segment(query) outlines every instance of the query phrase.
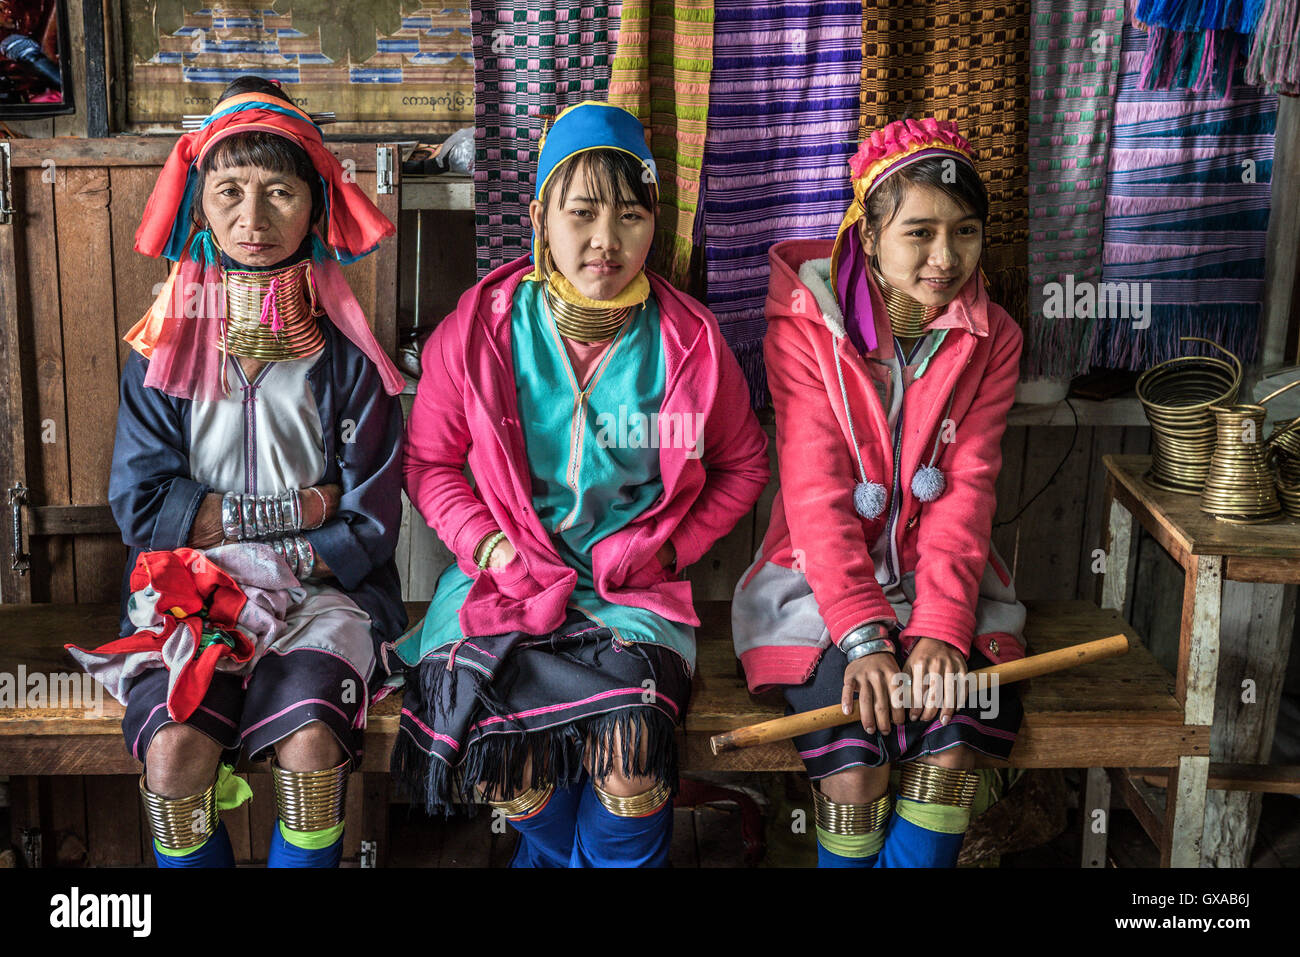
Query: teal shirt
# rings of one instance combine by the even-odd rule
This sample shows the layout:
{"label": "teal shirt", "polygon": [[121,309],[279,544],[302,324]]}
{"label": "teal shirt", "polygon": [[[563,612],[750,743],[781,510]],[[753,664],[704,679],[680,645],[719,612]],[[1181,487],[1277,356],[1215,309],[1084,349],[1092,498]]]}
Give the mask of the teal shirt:
{"label": "teal shirt", "polygon": [[[679,654],[693,672],[695,661],[694,627],[665,619],[648,610],[609,602],[595,593],[590,552],[595,543],[629,524],[662,495],[656,416],[663,402],[666,376],[659,311],[653,296],[629,319],[597,365],[585,387],[580,389],[562,340],[544,304],[540,282],[523,281],[515,293],[511,318],[512,350],[519,411],[526,446],[534,508],[560,556],[579,578],[568,604],[609,629],[623,642],[646,642],[666,646]],[[409,664],[462,637],[457,614],[473,582],[454,562],[440,576],[422,630],[398,644],[398,655]]]}

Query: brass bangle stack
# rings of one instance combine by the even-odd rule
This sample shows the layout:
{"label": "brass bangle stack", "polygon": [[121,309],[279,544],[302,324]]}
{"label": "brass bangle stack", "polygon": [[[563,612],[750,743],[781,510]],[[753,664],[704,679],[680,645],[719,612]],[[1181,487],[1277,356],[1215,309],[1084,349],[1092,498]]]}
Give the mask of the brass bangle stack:
{"label": "brass bangle stack", "polygon": [[139,790],[149,826],[153,836],[159,845],[168,850],[182,850],[202,844],[215,833],[218,823],[216,800],[216,780],[201,793],[181,798],[169,799],[147,790],[145,773],[140,775]]}
{"label": "brass bangle stack", "polygon": [[614,795],[606,791],[593,781],[593,788],[599,800],[609,811],[617,816],[631,818],[648,816],[660,810],[670,797],[670,790],[666,782],[660,781],[648,790],[628,797]]}
{"label": "brass bangle stack", "polygon": [[1223,352],[1230,361],[1211,356],[1184,356],[1158,364],[1144,372],[1137,382],[1137,395],[1152,426],[1153,446],[1152,468],[1146,479],[1160,489],[1195,495],[1204,487],[1215,447],[1216,427],[1212,406],[1235,403],[1242,380],[1242,365],[1235,355],[1210,340],[1199,337],[1181,337],[1180,341],[1204,342]]}
{"label": "brass bangle stack", "polygon": [[979,785],[979,775],[975,771],[952,769],[913,761],[902,765],[898,797],[922,803],[939,804],[963,808],[971,808]]}
{"label": "brass bangle stack", "polygon": [[341,764],[333,768],[306,772],[294,772],[283,769],[273,759],[271,766],[278,814],[283,825],[292,830],[306,832],[323,830],[335,826],[344,820],[349,761],[345,759]]}
{"label": "brass bangle stack", "polygon": [[862,835],[878,830],[887,823],[892,809],[892,800],[887,792],[874,801],[860,804],[845,804],[831,801],[818,788],[813,787],[815,824],[823,830],[836,835]]}
{"label": "brass bangle stack", "polygon": [[515,819],[527,817],[535,813],[545,805],[554,791],[555,787],[554,783],[548,781],[534,786],[507,800],[486,802],[492,807],[502,812],[506,817]]}

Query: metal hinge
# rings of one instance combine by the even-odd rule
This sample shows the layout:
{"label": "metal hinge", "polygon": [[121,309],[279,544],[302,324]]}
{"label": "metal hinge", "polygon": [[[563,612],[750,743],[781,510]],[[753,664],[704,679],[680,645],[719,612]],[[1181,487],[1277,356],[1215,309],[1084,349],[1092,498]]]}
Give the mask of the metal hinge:
{"label": "metal hinge", "polygon": [[360,864],[358,865],[362,868],[377,868],[377,842],[364,840],[361,843]]}
{"label": "metal hinge", "polygon": [[13,215],[12,200],[11,158],[10,145],[7,141],[0,141],[0,224],[11,224]]}
{"label": "metal hinge", "polygon": [[381,194],[390,194],[394,192],[394,176],[395,148],[390,146],[378,146],[376,156],[376,193]]}
{"label": "metal hinge", "polygon": [[30,568],[30,555],[23,550],[22,517],[22,508],[27,503],[28,489],[20,482],[16,486],[8,488],[8,501],[11,509],[12,527],[13,556],[11,569],[24,576]]}

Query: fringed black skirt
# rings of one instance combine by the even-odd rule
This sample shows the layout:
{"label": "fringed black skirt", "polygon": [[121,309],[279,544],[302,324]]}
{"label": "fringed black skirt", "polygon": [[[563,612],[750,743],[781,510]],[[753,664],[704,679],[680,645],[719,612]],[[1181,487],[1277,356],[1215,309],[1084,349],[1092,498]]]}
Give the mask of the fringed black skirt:
{"label": "fringed black skirt", "polygon": [[[451,813],[459,804],[472,811],[479,800],[479,784],[490,793],[514,793],[544,779],[568,786],[583,779],[585,759],[590,758],[593,773],[601,779],[613,770],[616,750],[620,752],[623,775],[655,776],[677,791],[676,725],[684,716],[692,684],[683,659],[670,649],[647,643],[624,644],[576,610],[571,610],[564,624],[549,636],[532,636],[519,632],[464,640],[428,655],[408,674],[392,768],[400,784],[430,812]],[[525,767],[531,757],[533,779],[525,781]]]}
{"label": "fringed black skirt", "polygon": [[[866,733],[860,722],[826,728],[792,739],[813,781],[858,766],[873,767],[908,761],[964,744],[981,753],[1004,760],[1010,756],[1023,716],[1023,708],[1015,685],[999,685],[988,701],[971,701],[956,711],[947,726],[940,724],[937,717],[929,721],[907,721],[884,732]],[[787,714],[839,704],[848,659],[837,647],[831,645],[823,655],[812,678],[806,684],[786,687]],[[974,647],[967,660],[969,672],[993,664]]]}

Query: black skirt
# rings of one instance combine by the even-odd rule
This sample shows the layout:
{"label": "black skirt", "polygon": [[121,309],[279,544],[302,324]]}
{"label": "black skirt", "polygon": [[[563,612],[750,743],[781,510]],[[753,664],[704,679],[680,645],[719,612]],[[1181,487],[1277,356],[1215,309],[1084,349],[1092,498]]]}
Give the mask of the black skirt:
{"label": "black skirt", "polygon": [[392,768],[399,783],[430,812],[450,813],[459,804],[472,811],[478,800],[478,784],[495,793],[514,793],[535,783],[524,779],[525,763],[530,756],[536,780],[551,780],[562,786],[580,782],[588,756],[595,776],[603,778],[614,769],[615,734],[622,743],[620,769],[624,775],[653,776],[677,790],[676,726],[684,716],[692,685],[684,661],[674,651],[649,643],[623,643],[580,612],[572,609],[563,625],[549,636],[534,636],[519,632],[469,639],[429,654],[408,674]]}

